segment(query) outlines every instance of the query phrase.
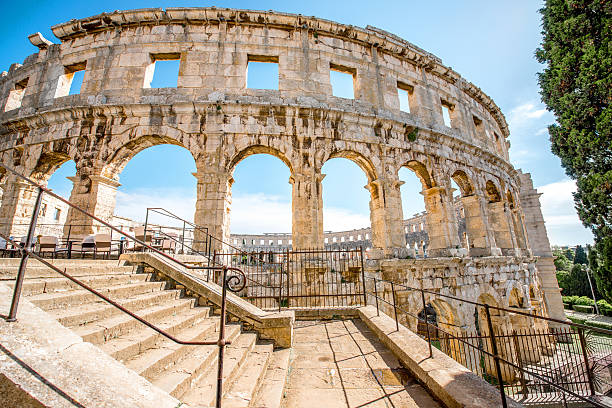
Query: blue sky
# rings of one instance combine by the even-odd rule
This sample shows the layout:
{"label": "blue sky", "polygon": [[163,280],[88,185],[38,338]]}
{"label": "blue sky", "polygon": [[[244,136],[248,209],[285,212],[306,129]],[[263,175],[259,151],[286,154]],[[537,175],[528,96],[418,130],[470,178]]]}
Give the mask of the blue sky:
{"label": "blue sky", "polygon": [[[315,1],[303,2],[269,1],[170,1],[158,4],[147,1],[107,1],[103,2],[68,2],[46,1],[7,2],[2,6],[6,21],[0,28],[0,44],[4,51],[0,56],[0,70],[7,70],[11,63],[21,61],[36,50],[27,39],[27,35],[39,31],[48,39],[59,42],[50,31],[51,25],[114,10],[149,7],[208,6],[273,10],[311,15],[363,27],[369,24],[393,33],[440,57],[444,63],[481,88],[500,106],[510,124],[511,160],[514,165],[532,174],[535,184],[543,195],[541,199],[552,244],[572,244],[592,241],[592,235],[579,223],[570,197],[575,184],[567,178],[557,157],[551,154],[546,126],[555,120],[540,102],[536,73],[542,68],[532,56],[540,41],[540,17],[537,11],[542,2],[531,0],[517,0],[510,2],[478,0],[424,2],[420,1]],[[189,153],[174,146],[161,146],[141,152],[128,165],[121,176],[122,185],[119,189],[117,213],[140,219],[145,202],[154,202],[168,206],[191,218],[193,211],[195,180],[190,174],[196,168]],[[281,161],[263,154],[248,158],[239,164],[234,175],[232,226],[233,232],[290,231],[291,187],[288,183],[289,171]],[[323,170],[327,175],[324,181],[325,228],[335,230],[369,225],[368,192],[364,189],[365,177],[357,165],[342,159],[336,159],[327,163]],[[423,210],[423,201],[416,178],[407,171],[400,174],[406,184],[402,189],[405,217]],[[75,168],[68,163],[51,178],[49,186],[61,192],[69,192],[70,186],[65,177]],[[150,164],[171,157],[175,166],[164,169]],[[252,216],[256,207],[258,216],[255,222]]]}

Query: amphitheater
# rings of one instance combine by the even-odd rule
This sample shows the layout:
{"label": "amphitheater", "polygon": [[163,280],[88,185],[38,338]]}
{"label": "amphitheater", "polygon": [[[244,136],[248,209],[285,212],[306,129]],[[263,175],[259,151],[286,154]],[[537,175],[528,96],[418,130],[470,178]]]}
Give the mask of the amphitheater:
{"label": "amphitheater", "polygon": [[[513,311],[493,314],[491,330],[561,329],[566,321],[539,199],[529,176],[509,164],[509,131],[504,115],[489,96],[433,55],[377,27],[360,28],[303,15],[214,8],[166,8],[111,12],[52,26],[58,45],[35,33],[28,38],[38,51],[0,75],[1,234],[4,238],[25,236],[37,202],[37,186],[18,176],[16,172],[43,186],[60,165],[72,159],[77,164],[63,234],[81,238],[109,230],[122,170],[136,154],[154,145],[171,144],[186,148],[196,161],[197,197],[193,224],[206,227],[210,240],[195,228],[193,253],[224,254],[235,244],[243,251],[278,251],[281,262],[302,267],[279,273],[266,264],[255,272],[279,277],[267,280],[272,306],[249,303],[250,284],[240,293],[227,295],[228,320],[225,357],[218,358],[215,345],[181,345],[140,324],[30,257],[16,322],[0,321],[0,389],[7,406],[205,407],[215,405],[215,361],[224,360],[223,407],[391,406],[396,407],[502,407],[499,390],[469,370],[468,358],[441,346],[429,352],[418,315],[433,316],[438,328],[456,334],[475,332],[488,335],[480,304]],[[180,253],[169,259],[148,251],[122,254],[119,260],[55,259],[51,263],[84,281],[178,337],[195,341],[213,338],[220,329],[220,286],[187,272],[206,259]],[[292,234],[252,236],[229,234],[233,172],[240,160],[261,152],[281,159],[290,170],[292,189]],[[322,167],[331,158],[347,158],[363,169],[369,183],[371,228],[342,233],[323,232]],[[398,170],[410,168],[421,182],[426,212],[404,222]],[[251,62],[278,64],[278,90],[250,89],[245,84]],[[181,61],[176,88],[150,88],[157,61]],[[0,284],[2,309],[8,311],[20,259],[3,259]],[[354,266],[329,267],[325,254],[360,247],[366,252]],[[330,70],[352,75],[354,99],[333,96]],[[501,351],[504,357],[539,361],[552,346],[550,342],[524,351]],[[230,262],[252,278],[256,274],[236,251]],[[69,95],[72,78],[81,70],[85,74],[79,94]],[[492,357],[482,357],[484,372],[496,375]],[[408,109],[400,110],[398,90],[408,95]],[[460,187],[460,197],[454,202],[452,180]],[[502,377],[510,384],[518,376],[513,370]],[[502,406],[521,406],[509,396]],[[413,313],[397,316],[396,306]],[[308,296],[288,290],[290,283]]]}

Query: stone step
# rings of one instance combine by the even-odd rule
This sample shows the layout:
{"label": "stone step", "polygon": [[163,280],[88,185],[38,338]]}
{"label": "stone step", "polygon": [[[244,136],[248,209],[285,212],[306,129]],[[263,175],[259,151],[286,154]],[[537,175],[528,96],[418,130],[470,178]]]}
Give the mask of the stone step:
{"label": "stone step", "polygon": [[[108,340],[104,343],[99,345],[100,348],[112,357],[119,361],[126,361],[166,340],[164,336],[149,328],[139,323],[139,326],[130,332],[118,336]],[[173,336],[177,337],[179,332],[207,320],[210,314],[210,308],[206,307],[195,307],[164,319],[160,322],[155,322],[156,326]]]}
{"label": "stone step", "polygon": [[[54,293],[46,293],[30,296],[29,300],[42,309],[49,310],[60,308],[64,308],[77,305],[81,305],[90,302],[94,302],[100,299],[98,296],[84,289],[80,290]],[[106,288],[102,288],[97,291],[113,300],[121,299],[140,294],[163,290],[166,286],[166,282],[141,282],[136,283]]]}
{"label": "stone step", "polygon": [[291,349],[287,348],[277,350],[272,353],[269,364],[262,383],[254,398],[251,402],[250,408],[279,408],[281,405],[286,384],[288,379],[291,353]]}
{"label": "stone step", "polygon": [[[83,290],[80,286],[66,278],[35,278],[33,279],[26,279],[23,284],[23,294],[29,296],[44,293],[48,293],[73,290]],[[149,281],[152,275],[143,273],[141,274],[116,274],[85,276],[79,277],[78,280],[95,289],[106,287],[123,285],[132,283]]]}
{"label": "stone step", "polygon": [[[113,261],[112,265],[99,264],[86,266],[70,265],[63,266],[57,264],[57,260],[51,260],[53,265],[62,270],[65,269],[68,274],[75,277],[93,275],[118,274],[134,274],[138,269],[134,266],[123,266],[117,265],[117,261]],[[32,267],[28,264],[26,271],[26,278],[56,278],[61,276],[56,271],[44,265]],[[13,280],[17,277],[18,266],[0,266],[0,280]]]}
{"label": "stone step", "polygon": [[[191,406],[187,400],[194,401],[214,401],[217,387],[217,365],[218,347],[214,346],[208,348],[201,347],[186,359],[151,382],[155,385]],[[231,384],[226,385],[233,376],[246,357],[247,353],[252,350],[258,337],[255,333],[242,333],[225,349],[223,365],[223,389],[227,389]],[[201,391],[194,394],[194,390]]]}
{"label": "stone step", "polygon": [[[163,339],[157,344],[124,364],[142,376],[151,381],[161,376],[166,371],[179,364],[185,359],[192,359],[197,358],[204,365],[210,362],[214,357],[214,353],[218,346],[214,345],[203,346],[183,345],[178,344],[167,339]],[[219,322],[219,318],[210,318],[205,321],[179,332],[176,337],[182,340],[195,341],[217,341],[219,333],[218,330]],[[226,325],[226,340],[233,341],[240,335],[241,329],[240,325]]]}
{"label": "stone step", "polygon": [[[82,337],[84,341],[99,345],[136,329],[145,326],[137,320],[126,314],[122,314],[85,325],[73,328],[74,332]],[[147,321],[156,325],[159,322],[175,320],[176,316],[193,308],[195,300],[188,298],[186,299],[177,299],[168,304],[160,305],[149,307],[138,312],[137,315]]]}
{"label": "stone step", "polygon": [[[257,338],[257,334],[253,332],[245,332],[240,335],[236,341],[226,348],[224,356],[223,369],[223,389],[225,394],[230,389],[236,379],[236,375],[247,356],[255,346]],[[191,387],[187,388],[179,393],[170,393],[193,408],[214,406],[217,381],[217,367],[215,363],[211,369],[207,371],[199,378],[192,382]],[[162,382],[159,386],[163,389],[168,390]],[[154,385],[159,384],[153,381]]]}
{"label": "stone step", "polygon": [[223,400],[223,407],[228,408],[246,408],[250,407],[256,393],[260,387],[265,376],[273,353],[273,344],[257,344],[254,348],[248,355],[240,371],[237,375],[237,379],[229,390],[225,394]]}
{"label": "stone step", "polygon": [[[108,318],[112,316],[123,314],[121,310],[100,299],[98,301],[88,303],[75,307],[54,310],[53,314],[60,323],[67,327],[79,326],[99,320]],[[118,301],[119,304],[132,312],[136,312],[147,307],[167,303],[180,298],[181,294],[181,290],[164,290],[140,294]]]}

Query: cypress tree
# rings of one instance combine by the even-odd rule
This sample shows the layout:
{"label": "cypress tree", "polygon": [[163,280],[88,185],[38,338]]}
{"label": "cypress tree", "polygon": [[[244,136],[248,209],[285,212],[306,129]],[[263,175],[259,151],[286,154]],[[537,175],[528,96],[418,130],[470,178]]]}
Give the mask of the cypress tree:
{"label": "cypress tree", "polygon": [[542,16],[543,42],[536,52],[536,59],[547,66],[538,76],[542,99],[548,109],[554,113],[557,122],[548,128],[554,154],[558,156],[568,176],[576,180],[577,191],[574,195],[575,205],[581,220],[586,227],[590,228],[594,235],[596,259],[591,265],[596,265],[594,272],[598,288],[608,301],[612,301],[612,113],[610,106],[612,90],[612,0],[547,0],[540,12]]}

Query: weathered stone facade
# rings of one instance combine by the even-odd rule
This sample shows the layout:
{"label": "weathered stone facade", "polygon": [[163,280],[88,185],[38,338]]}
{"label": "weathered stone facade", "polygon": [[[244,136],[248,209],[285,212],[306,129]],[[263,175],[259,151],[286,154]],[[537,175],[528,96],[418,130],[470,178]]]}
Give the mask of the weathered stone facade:
{"label": "weathered stone facade", "polygon": [[[207,226],[212,235],[228,240],[233,169],[244,157],[263,152],[280,158],[291,171],[293,214],[293,248],[323,248],[322,167],[330,158],[343,157],[358,163],[367,176],[371,202],[371,259],[389,259],[407,256],[398,172],[403,166],[412,169],[422,182],[430,257],[449,257],[460,266],[451,273],[467,273],[472,262],[482,266],[488,282],[500,286],[495,293],[502,305],[504,275],[516,275],[521,288],[533,286],[536,276],[531,248],[547,251],[543,220],[532,215],[526,224],[523,202],[529,202],[531,215],[540,211],[536,193],[520,189],[529,181],[508,163],[508,128],[502,112],[489,97],[431,54],[391,34],[370,26],[364,29],[310,17],[280,13],[208,8],[171,8],[115,12],[57,25],[51,28],[62,44],[52,44],[36,33],[29,40],[40,50],[0,77],[0,152],[2,162],[43,183],[63,163],[71,159],[77,164],[71,201],[104,219],[111,220],[121,172],[133,155],[156,144],[176,144],[189,150],[196,161],[197,197],[194,222]],[[1,231],[17,236],[35,197],[32,190],[12,177],[3,174],[4,194],[0,211]],[[277,62],[279,70],[278,91],[246,88],[247,65],[251,61]],[[156,60],[179,59],[180,67],[176,88],[149,88]],[[329,70],[349,72],[354,78],[354,99],[333,97]],[[452,198],[451,179],[460,186],[470,254],[462,249]],[[550,310],[561,305],[554,273],[540,262],[538,268]],[[86,224],[78,233],[85,235],[94,231],[93,222],[70,211],[67,223]],[[80,94],[67,95],[74,72],[85,70]],[[399,110],[398,88],[409,92],[410,113]],[[399,274],[406,278],[414,268],[406,264]],[[448,110],[451,122],[445,125],[442,110]],[[508,265],[505,272],[492,272],[499,264]],[[442,278],[423,274],[425,280]]]}

